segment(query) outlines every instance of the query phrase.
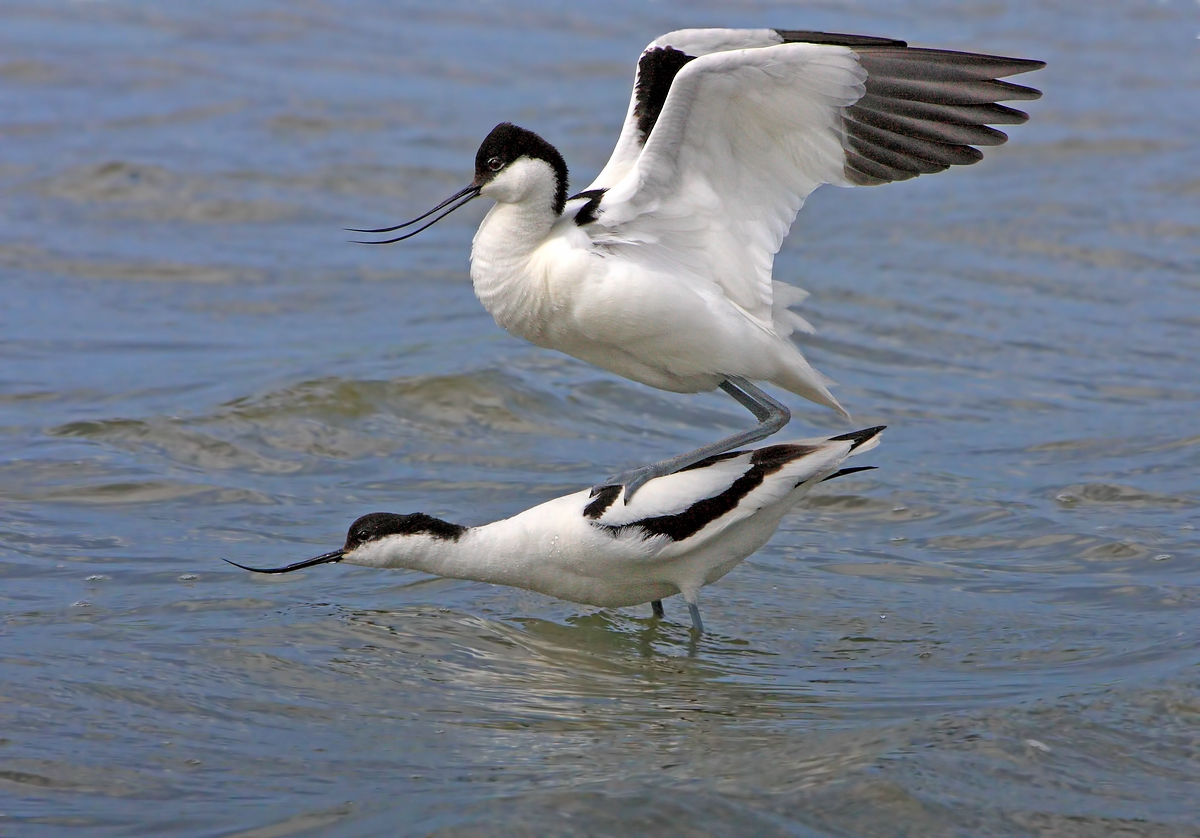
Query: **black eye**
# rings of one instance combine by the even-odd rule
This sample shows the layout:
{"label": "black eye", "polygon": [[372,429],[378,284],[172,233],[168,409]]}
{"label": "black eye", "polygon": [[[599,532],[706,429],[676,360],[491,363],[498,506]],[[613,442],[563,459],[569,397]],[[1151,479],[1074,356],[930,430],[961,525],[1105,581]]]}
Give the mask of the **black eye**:
{"label": "black eye", "polygon": [[487,161],[487,165],[491,171],[498,171],[504,166],[502,159],[498,157],[492,157]]}

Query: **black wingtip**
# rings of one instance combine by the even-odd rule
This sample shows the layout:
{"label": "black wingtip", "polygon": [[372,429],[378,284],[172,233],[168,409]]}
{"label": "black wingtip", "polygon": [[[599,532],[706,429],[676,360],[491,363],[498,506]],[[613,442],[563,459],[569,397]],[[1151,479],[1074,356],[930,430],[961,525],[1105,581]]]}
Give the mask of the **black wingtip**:
{"label": "black wingtip", "polygon": [[1008,70],[1000,75],[1005,77],[1024,73],[1037,71],[1043,69],[1047,66],[1047,62],[1041,60],[1033,59],[1002,57],[997,57],[1011,65]]}
{"label": "black wingtip", "polygon": [[876,426],[874,427],[852,432],[837,436],[829,437],[830,441],[850,441],[853,443],[851,447],[852,451],[858,447],[879,435],[888,426]]}
{"label": "black wingtip", "polygon": [[823,478],[820,482],[823,482],[856,473],[875,469],[878,467],[872,466],[862,466],[858,467],[850,467],[841,469]]}

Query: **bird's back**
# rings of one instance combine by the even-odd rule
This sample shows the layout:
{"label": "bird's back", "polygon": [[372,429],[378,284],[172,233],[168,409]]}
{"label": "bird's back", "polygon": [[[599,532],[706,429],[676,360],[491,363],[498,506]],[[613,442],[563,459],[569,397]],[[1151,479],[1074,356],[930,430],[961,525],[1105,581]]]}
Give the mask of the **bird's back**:
{"label": "bird's back", "polygon": [[552,500],[505,521],[480,529],[494,545],[507,541],[520,546],[511,553],[512,574],[525,580],[520,586],[574,601],[609,607],[635,605],[690,590],[714,582],[767,542],[783,517],[812,485],[835,472],[848,457],[875,447],[881,427],[836,438],[801,441],[723,455],[646,483],[627,505],[619,496],[619,486],[592,496],[588,490]]}

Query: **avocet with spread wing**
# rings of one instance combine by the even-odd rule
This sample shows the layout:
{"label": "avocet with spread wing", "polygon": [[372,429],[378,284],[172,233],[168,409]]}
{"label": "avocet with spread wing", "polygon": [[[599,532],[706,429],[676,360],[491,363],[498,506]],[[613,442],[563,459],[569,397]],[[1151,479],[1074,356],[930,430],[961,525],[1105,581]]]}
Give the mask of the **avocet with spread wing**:
{"label": "avocet with spread wing", "polygon": [[558,150],[536,134],[508,123],[498,125],[478,148],[473,183],[419,218],[398,226],[357,232],[387,233],[434,217],[422,227],[379,244],[406,239],[478,196],[496,200],[474,237],[470,271],[478,298],[501,326],[539,346],[553,348],[628,378],[664,390],[687,393],[722,388],[755,414],[759,426],[669,460],[622,472],[594,489],[623,484],[627,501],[646,481],[770,435],[790,421],[789,410],[751,382],[767,382],[848,415],[789,337],[813,328],[792,310],[807,293],[772,279],[773,259],[806,197],[820,185],[878,185],[976,162],[983,156],[976,146],[999,145],[1008,137],[989,125],[1024,123],[1028,115],[997,102],[1039,98],[1039,91],[999,80],[1043,67],[1044,62],[913,47],[899,40],[788,30],[692,29],[658,37],[640,56],[627,118],[611,159],[588,189],[569,197],[567,166]]}

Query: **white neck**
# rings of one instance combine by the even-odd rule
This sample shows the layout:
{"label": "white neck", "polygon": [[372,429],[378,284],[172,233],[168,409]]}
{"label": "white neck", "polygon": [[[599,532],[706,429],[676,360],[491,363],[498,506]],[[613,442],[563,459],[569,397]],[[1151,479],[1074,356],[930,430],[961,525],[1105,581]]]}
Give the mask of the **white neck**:
{"label": "white neck", "polygon": [[540,538],[523,526],[515,525],[512,518],[479,527],[467,528],[457,539],[440,538],[427,534],[390,535],[363,545],[346,556],[345,563],[383,568],[403,568],[445,577],[500,584],[527,586],[530,566],[545,560],[545,548],[536,542],[551,539],[552,535]]}
{"label": "white neck", "polygon": [[552,167],[543,161],[522,157],[510,165],[480,192],[482,196],[498,200],[482,222],[474,238],[471,256],[471,274],[475,291],[482,304],[505,329],[535,342],[544,321],[544,308],[550,304],[546,275],[531,265],[533,254],[547,240],[558,217],[555,205],[558,187],[557,178]]}

